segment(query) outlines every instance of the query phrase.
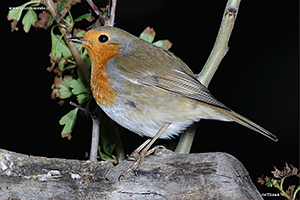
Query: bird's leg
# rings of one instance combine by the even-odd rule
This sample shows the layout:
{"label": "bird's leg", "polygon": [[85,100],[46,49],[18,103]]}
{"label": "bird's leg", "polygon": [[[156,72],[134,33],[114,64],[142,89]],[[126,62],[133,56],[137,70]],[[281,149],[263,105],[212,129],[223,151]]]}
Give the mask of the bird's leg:
{"label": "bird's leg", "polygon": [[150,139],[148,139],[136,149],[132,152],[130,156],[129,155],[127,159],[132,161],[136,161],[136,159],[139,155],[140,151],[153,139],[148,138]]}
{"label": "bird's leg", "polygon": [[[133,170],[136,170],[138,167],[143,161],[145,156],[146,156],[154,152],[157,148],[152,148],[154,149],[149,150],[150,148],[153,144],[161,135],[169,126],[172,123],[165,123],[162,127],[152,139],[149,139],[147,140],[141,145],[131,154],[133,157],[137,157],[134,164],[126,171],[120,175],[118,179],[120,180],[121,177],[126,175],[128,173]],[[139,152],[139,156],[138,154]]]}

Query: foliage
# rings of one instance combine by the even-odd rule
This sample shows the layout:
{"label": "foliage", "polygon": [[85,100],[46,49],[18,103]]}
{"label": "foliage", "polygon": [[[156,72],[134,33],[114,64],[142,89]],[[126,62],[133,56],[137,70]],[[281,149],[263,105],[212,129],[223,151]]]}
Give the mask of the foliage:
{"label": "foliage", "polygon": [[299,190],[300,190],[300,186],[299,185],[296,189],[296,185],[290,185],[286,191],[284,191],[283,186],[284,181],[287,177],[296,176],[300,178],[300,173],[298,173],[298,168],[294,167],[292,166],[294,165],[288,164],[286,162],[286,164],[283,170],[281,171],[279,170],[274,166],[275,171],[270,172],[275,176],[273,177],[267,177],[269,176],[263,177],[259,177],[258,180],[259,183],[267,185],[267,187],[273,187],[273,186],[279,189],[281,193],[282,196],[289,200],[296,200],[296,196]]}
{"label": "foliage", "polygon": [[[148,43],[152,43],[154,40],[156,33],[153,28],[147,27],[140,35],[139,37],[144,40],[150,42]],[[169,40],[160,40],[153,43],[153,44],[159,47],[163,48],[167,50],[171,48],[172,44]]]}

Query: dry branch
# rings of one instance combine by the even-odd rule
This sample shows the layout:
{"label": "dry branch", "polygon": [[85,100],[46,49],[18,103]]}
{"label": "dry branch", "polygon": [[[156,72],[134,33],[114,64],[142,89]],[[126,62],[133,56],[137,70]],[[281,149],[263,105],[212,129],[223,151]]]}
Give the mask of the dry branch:
{"label": "dry branch", "polygon": [[133,164],[129,161],[125,161],[114,167],[110,162],[96,162],[60,159],[30,156],[15,153],[0,149],[0,199],[101,199],[204,199],[241,200],[254,199],[261,200],[262,198],[252,182],[246,170],[238,160],[229,154],[223,153],[179,154],[163,149],[158,150],[155,155],[147,156],[140,168],[137,172],[137,176],[132,173],[128,174],[119,181],[117,176]]}

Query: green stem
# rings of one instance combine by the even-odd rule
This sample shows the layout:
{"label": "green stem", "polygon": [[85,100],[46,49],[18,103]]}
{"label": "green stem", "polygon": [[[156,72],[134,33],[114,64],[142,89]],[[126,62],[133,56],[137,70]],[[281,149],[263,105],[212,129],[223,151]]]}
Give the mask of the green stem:
{"label": "green stem", "polygon": [[280,185],[280,189],[283,190],[283,183],[286,177],[283,177],[281,180]]}
{"label": "green stem", "polygon": [[296,199],[296,195],[299,190],[300,190],[300,186],[298,186],[293,195],[293,198]]}
{"label": "green stem", "polygon": [[283,188],[283,184],[285,177],[281,179],[280,187],[277,180],[276,179],[272,179],[271,181],[274,186],[280,190],[282,196],[283,196],[288,199],[290,199],[290,195],[289,197],[285,192]]}
{"label": "green stem", "polygon": [[195,133],[196,129],[197,129],[198,123],[195,123],[191,126],[181,135],[180,140],[175,150],[176,153],[189,153],[191,148]]}
{"label": "green stem", "polygon": [[233,29],[236,18],[238,11],[240,0],[229,0],[227,3],[223,16],[222,22],[219,31],[217,38],[212,51],[205,65],[199,75],[198,79],[204,86],[208,87],[209,84],[212,78],[221,62],[221,61],[226,54],[228,50],[228,44],[231,33]]}
{"label": "green stem", "polygon": [[[198,79],[203,85],[207,87],[226,53],[228,49],[228,42],[235,22],[238,11],[239,5],[241,0],[228,0],[223,16],[223,17],[217,38],[212,51],[205,65],[199,75]],[[193,142],[194,136],[196,129],[192,132],[188,128],[181,136],[180,140],[175,151],[175,152],[180,153],[189,153],[189,151]],[[195,126],[197,125],[192,125]]]}

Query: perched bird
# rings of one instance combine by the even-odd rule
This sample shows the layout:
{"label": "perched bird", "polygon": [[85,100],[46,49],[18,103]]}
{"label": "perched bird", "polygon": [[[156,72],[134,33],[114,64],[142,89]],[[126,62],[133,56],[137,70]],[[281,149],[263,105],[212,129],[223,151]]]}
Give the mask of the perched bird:
{"label": "perched bird", "polygon": [[136,151],[138,152],[144,147],[140,153],[135,164],[126,173],[131,170],[136,168],[142,161],[151,146],[157,138],[168,139],[178,135],[193,123],[203,119],[208,119],[226,121],[234,121],[263,135],[277,142],[277,137],[258,125],[248,119],[233,111],[215,98],[206,87],[199,82],[192,71],[184,62],[169,51],[163,49],[132,35],[125,31],[114,27],[103,26],[92,29],[85,33],[83,37],[72,37],[67,40],[80,44],[87,49],[92,65],[90,82],[93,95],[97,103],[108,116],[120,125],[141,136],[146,136],[154,139],[147,140],[143,146]]}

